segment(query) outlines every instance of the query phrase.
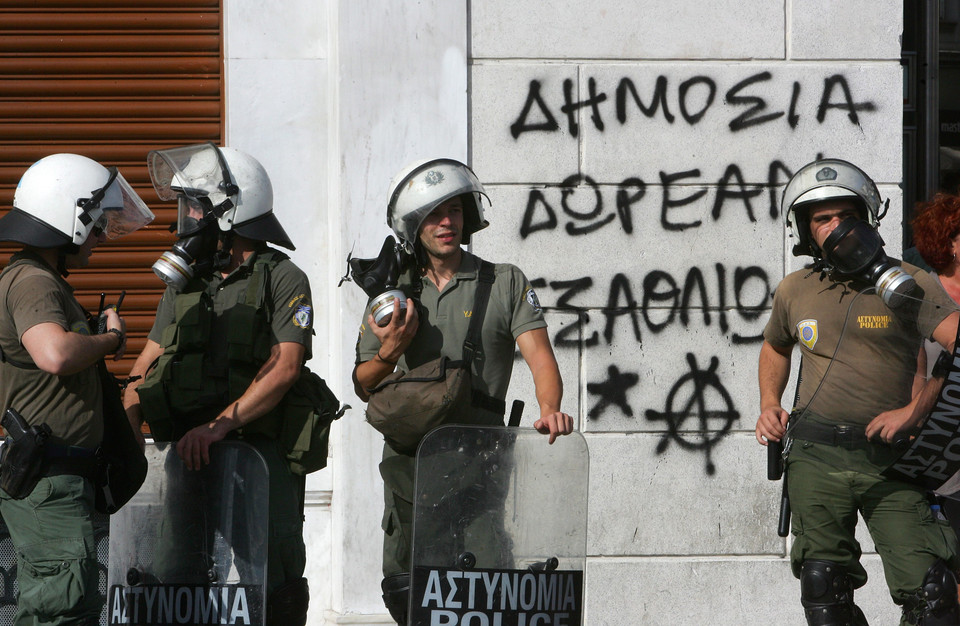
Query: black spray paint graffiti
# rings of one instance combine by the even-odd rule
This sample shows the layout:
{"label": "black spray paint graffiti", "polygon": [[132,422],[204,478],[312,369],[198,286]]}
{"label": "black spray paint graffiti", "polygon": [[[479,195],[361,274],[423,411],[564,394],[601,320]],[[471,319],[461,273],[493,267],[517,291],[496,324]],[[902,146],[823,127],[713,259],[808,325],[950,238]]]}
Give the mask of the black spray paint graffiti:
{"label": "black spray paint graffiti", "polygon": [[[614,85],[602,86],[595,77],[586,77],[582,97],[574,80],[564,80],[561,92],[546,92],[539,80],[530,80],[521,109],[508,128],[515,141],[528,134],[560,132],[564,116],[568,134],[574,138],[590,128],[598,132],[653,121],[672,126],[696,126],[708,117],[724,122],[731,135],[763,125],[768,132],[799,132],[801,121],[814,120],[821,125],[839,115],[859,133],[862,115],[878,111],[873,100],[853,91],[846,75],[835,73],[809,83],[775,81],[773,72],[762,70],[726,86],[706,74],[673,79],[662,74],[645,84],[624,76]],[[667,233],[687,232],[731,214],[745,223],[780,222],[779,191],[793,173],[783,160],[771,159],[760,164],[725,163],[721,174],[705,176],[700,168],[639,172],[616,182],[597,172],[575,172],[558,183],[530,189],[519,225],[520,241],[563,233],[575,239],[616,228],[626,235],[649,235],[654,223]],[[592,350],[632,340],[638,344],[672,326],[712,325],[732,345],[756,344],[762,340],[756,324],[770,306],[774,284],[764,268],[751,264],[700,263],[686,270],[651,268],[639,276],[614,271],[608,284],[596,285],[593,276],[559,280],[540,278],[531,282],[538,290],[552,289],[558,311],[577,311],[576,321],[561,328],[552,339],[557,349]],[[630,419],[638,413],[665,428],[656,453],[663,454],[673,441],[682,449],[704,452],[707,475],[717,472],[711,453],[741,416],[721,377],[720,358],[711,355],[708,366],[702,370],[693,353],[686,352],[687,371],[678,378],[668,392],[662,409],[631,406],[631,398],[650,397],[639,374],[623,363],[607,365],[605,380],[587,380],[590,421],[619,412]],[[592,290],[605,290],[599,299]]]}
{"label": "black spray paint graffiti", "polygon": [[[771,80],[773,76],[769,70],[752,75],[738,82],[725,92],[723,102],[733,107],[747,107],[728,122],[729,130],[736,132],[783,118],[790,129],[795,129],[801,117],[797,107],[802,88],[800,82],[794,81],[784,110],[771,111],[766,97],[753,91],[756,86]],[[641,92],[630,78],[621,78],[616,88],[614,102],[616,118],[621,125],[628,124],[631,104],[646,117],[651,119],[659,112],[670,125],[677,121],[669,106],[669,79],[662,75],[657,78],[648,103],[643,100]],[[821,125],[831,110],[845,111],[850,124],[859,125],[859,113],[876,111],[876,105],[871,101],[856,101],[845,76],[835,74],[824,78],[815,118]],[[718,89],[717,82],[709,76],[697,75],[680,82],[677,88],[675,102],[682,119],[691,127],[700,122],[715,103]],[[537,80],[530,80],[525,101],[517,119],[508,127],[514,140],[528,132],[557,132],[561,127],[541,91],[542,84]],[[609,98],[605,92],[597,92],[596,79],[590,76],[587,80],[587,99],[574,101],[574,80],[566,79],[563,83],[563,103],[558,109],[566,116],[569,134],[575,138],[579,135],[578,111],[589,108],[591,121],[597,131],[603,132],[605,128],[601,107]]]}
{"label": "black spray paint graffiti", "polygon": [[[712,460],[712,450],[729,431],[740,416],[730,395],[718,376],[719,358],[711,357],[709,367],[705,370],[699,369],[695,354],[687,353],[686,358],[690,371],[679,378],[668,393],[663,413],[649,408],[646,412],[646,418],[652,422],[665,422],[666,431],[656,449],[658,454],[664,453],[673,440],[682,448],[704,452],[706,457],[706,471],[709,476],[715,474],[716,468]],[[611,404],[619,407],[627,417],[633,417],[634,412],[627,400],[627,391],[639,382],[639,374],[629,372],[622,373],[616,365],[608,366],[608,379],[600,383],[587,383],[588,395],[599,397],[596,403],[589,409],[588,418],[595,421]],[[687,425],[688,418],[695,418],[696,422],[692,427]]]}
{"label": "black spray paint graffiti", "polygon": [[[644,329],[655,335],[678,323],[689,328],[697,314],[703,326],[710,326],[716,321],[719,331],[735,345],[758,343],[762,338],[758,335],[743,335],[730,329],[731,308],[744,322],[754,322],[762,316],[770,303],[773,286],[765,270],[757,266],[737,267],[732,270],[717,262],[711,271],[695,267],[689,269],[681,282],[669,272],[655,269],[643,277],[638,286],[625,274],[618,273],[613,276],[607,289],[606,305],[598,312],[604,317],[603,332],[588,329],[589,317],[588,307],[578,300],[590,295],[595,281],[589,276],[568,280],[550,281],[541,277],[531,281],[532,286],[542,291],[548,288],[557,294],[555,309],[582,311],[577,321],[560,330],[553,339],[557,349],[579,349],[582,340],[585,349],[599,346],[601,338],[609,346],[617,337],[618,328],[625,328],[632,339],[639,344],[643,341]],[[638,300],[634,292],[642,294]]]}
{"label": "black spray paint graffiti", "polygon": [[[662,413],[652,410],[645,411],[647,419],[653,421],[664,421],[668,429],[657,446],[657,453],[662,454],[673,440],[682,448],[705,452],[707,474],[712,475],[717,471],[711,457],[713,447],[728,433],[740,416],[729,394],[717,374],[719,362],[718,357],[712,357],[709,366],[706,370],[699,369],[695,356],[689,352],[686,357],[691,370],[679,378],[668,394],[665,409]],[[688,417],[697,418],[696,431],[698,440],[689,439],[681,432]],[[708,388],[712,388],[715,395],[719,396],[722,405],[719,409],[711,408],[707,398]],[[720,421],[719,427],[712,425],[713,421]]]}
{"label": "black spray paint graffiti", "polygon": [[[569,236],[580,236],[592,233],[619,219],[619,227],[627,234],[634,234],[636,205],[648,195],[648,184],[639,176],[626,178],[616,186],[600,185],[589,175],[574,174],[569,176],[556,188],[530,189],[519,230],[520,238],[525,240],[536,232],[557,230],[559,223],[557,207],[568,218],[563,227]],[[742,210],[747,222],[756,223],[758,219],[752,200],[766,191],[768,203],[766,213],[772,221],[779,217],[777,190],[779,185],[785,184],[792,174],[783,162],[776,160],[770,163],[764,175],[766,186],[748,185],[740,167],[735,164],[728,165],[720,179],[715,181],[702,181],[700,169],[669,173],[659,171],[656,192],[659,196],[659,224],[666,231],[681,231],[702,226],[702,220],[685,220],[677,210],[712,196],[710,216],[713,221],[718,221],[725,210]],[[690,184],[699,182],[705,186],[690,192]],[[605,200],[604,191],[614,193],[614,201]],[[731,203],[737,206],[732,209],[726,207]]]}
{"label": "black spray paint graffiti", "polygon": [[588,383],[587,390],[589,394],[600,396],[600,400],[588,411],[588,419],[596,419],[610,403],[617,406],[629,417],[633,417],[633,410],[627,401],[626,394],[627,390],[636,385],[639,380],[639,375],[635,373],[621,373],[615,365],[610,365],[608,369],[608,380],[601,383]]}

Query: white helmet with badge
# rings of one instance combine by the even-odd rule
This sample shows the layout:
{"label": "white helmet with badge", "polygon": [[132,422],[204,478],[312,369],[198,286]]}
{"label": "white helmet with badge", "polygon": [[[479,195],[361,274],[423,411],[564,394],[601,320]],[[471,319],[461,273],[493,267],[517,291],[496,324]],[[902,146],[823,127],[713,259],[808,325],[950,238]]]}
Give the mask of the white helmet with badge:
{"label": "white helmet with badge", "polygon": [[71,244],[79,246],[85,242],[95,227],[112,239],[128,234],[151,222],[155,216],[115,167],[108,168],[89,158],[78,154],[61,153],[44,157],[29,167],[20,180],[14,195],[13,209],[0,220],[0,241],[13,241],[40,248],[53,248]]}
{"label": "white helmet with badge", "polygon": [[809,255],[820,258],[821,252],[810,238],[809,219],[809,208],[815,204],[833,199],[852,198],[861,210],[861,219],[874,229],[879,225],[881,200],[876,184],[861,169],[846,161],[838,159],[820,159],[804,166],[794,174],[784,190],[781,205],[788,227],[795,242],[793,252],[794,256]]}
{"label": "white helmet with badge", "polygon": [[482,185],[472,170],[462,162],[452,159],[443,158],[417,161],[404,168],[391,182],[387,210],[387,224],[391,227],[406,251],[412,255],[422,221],[438,206],[449,199],[458,196],[469,196],[463,202],[464,220],[462,243],[468,244],[473,233],[490,225],[484,218],[481,196],[487,197]]}

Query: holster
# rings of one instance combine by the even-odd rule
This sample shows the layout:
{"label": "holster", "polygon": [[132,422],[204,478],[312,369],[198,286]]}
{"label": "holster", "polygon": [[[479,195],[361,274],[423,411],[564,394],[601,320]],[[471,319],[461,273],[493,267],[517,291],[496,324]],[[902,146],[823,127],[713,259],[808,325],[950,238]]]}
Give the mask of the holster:
{"label": "holster", "polygon": [[31,426],[25,435],[16,440],[11,437],[7,438],[0,454],[0,487],[11,497],[15,499],[22,499],[30,494],[44,475],[45,443],[51,432],[49,426],[42,424],[38,426]]}

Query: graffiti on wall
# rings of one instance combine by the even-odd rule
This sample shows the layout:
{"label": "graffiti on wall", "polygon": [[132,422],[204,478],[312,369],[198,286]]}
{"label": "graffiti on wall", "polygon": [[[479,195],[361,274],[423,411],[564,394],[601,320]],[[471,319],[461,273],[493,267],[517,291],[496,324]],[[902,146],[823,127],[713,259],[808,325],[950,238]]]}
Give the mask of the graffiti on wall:
{"label": "graffiti on wall", "polygon": [[[704,454],[706,474],[716,473],[713,450],[742,418],[752,420],[755,410],[730,390],[730,355],[723,347],[760,346],[762,328],[779,276],[747,253],[730,262],[729,251],[696,250],[639,270],[622,256],[630,251],[611,246],[602,258],[607,269],[591,273],[573,263],[533,274],[533,285],[554,310],[576,313],[575,321],[552,333],[557,350],[585,350],[609,359],[593,359],[585,380],[587,419],[598,427],[605,420],[635,420],[637,428],[663,432],[656,449],[661,454],[674,447]],[[722,118],[726,140],[762,126],[768,133],[793,134],[805,119],[814,124],[840,121],[853,132],[862,132],[863,117],[877,113],[878,107],[859,84],[838,73],[805,81],[775,82],[771,71],[758,71],[725,85],[717,78],[701,73],[677,79],[663,74],[642,84],[627,76],[603,88],[593,76],[580,80],[585,96],[573,79],[564,80],[560,89],[547,92],[541,79],[532,79],[519,91],[518,106],[507,129],[514,142],[539,134],[565,133],[579,145],[587,133],[611,134],[638,124],[657,124],[648,132],[662,134]],[[528,190],[523,205],[516,207],[516,234],[521,242],[549,241],[556,250],[585,244],[603,251],[612,236],[642,244],[661,237],[680,242],[702,229],[741,224],[780,230],[779,191],[800,163],[791,154],[745,155],[744,161],[709,165],[721,175],[711,176],[696,162],[687,167],[638,172],[625,176],[579,171]],[[639,345],[678,374],[668,386],[645,379],[637,364],[615,358],[609,346]],[[718,341],[706,354],[703,346],[657,348],[657,339],[670,329],[687,329],[694,325],[709,328]]]}
{"label": "graffiti on wall", "polygon": [[[629,123],[634,108],[647,118],[662,117],[669,125],[679,121],[671,106],[675,106],[681,122],[693,126],[701,122],[711,108],[724,106],[731,111],[728,127],[733,134],[752,127],[781,121],[794,130],[802,117],[797,107],[803,87],[799,81],[793,81],[788,100],[781,109],[771,104],[779,94],[766,94],[762,87],[774,78],[770,71],[762,71],[740,80],[726,91],[721,102],[717,102],[718,82],[709,76],[695,75],[677,84],[673,105],[669,104],[672,91],[669,78],[663,75],[658,76],[649,99],[645,100],[632,78],[622,77],[615,90],[615,118],[621,126]],[[857,101],[845,76],[840,73],[823,78],[819,101],[814,113],[817,121],[821,124],[832,110],[844,112],[852,125],[859,125],[859,113],[876,111],[876,105],[870,100]],[[560,130],[560,123],[542,94],[542,83],[537,80],[530,80],[525,101],[519,114],[508,129],[515,140],[526,132],[555,132]],[[563,102],[558,111],[565,116],[569,134],[576,138],[580,132],[579,113],[581,109],[589,111],[589,119],[596,131],[604,132],[606,125],[600,105],[608,101],[608,93],[598,92],[595,78],[589,77],[587,81],[588,98],[574,102],[574,80],[563,80]]]}

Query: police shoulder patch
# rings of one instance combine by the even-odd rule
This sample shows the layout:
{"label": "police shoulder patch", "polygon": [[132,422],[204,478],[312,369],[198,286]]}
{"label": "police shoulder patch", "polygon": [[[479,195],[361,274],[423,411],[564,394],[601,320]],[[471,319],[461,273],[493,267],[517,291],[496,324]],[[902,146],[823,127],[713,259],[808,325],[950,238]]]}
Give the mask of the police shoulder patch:
{"label": "police shoulder patch", "polygon": [[302,304],[297,306],[296,310],[293,316],[293,321],[294,325],[306,329],[310,329],[312,322],[312,309],[310,305]]}
{"label": "police shoulder patch", "polygon": [[542,312],[542,307],[536,294],[532,286],[528,286],[525,295],[525,300],[534,310],[538,314]]}
{"label": "police shoulder patch", "polygon": [[813,319],[801,320],[797,325],[798,335],[801,343],[810,350],[812,351],[818,339],[818,333],[817,320]]}

